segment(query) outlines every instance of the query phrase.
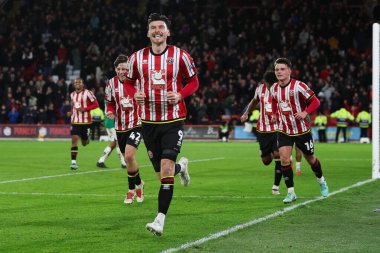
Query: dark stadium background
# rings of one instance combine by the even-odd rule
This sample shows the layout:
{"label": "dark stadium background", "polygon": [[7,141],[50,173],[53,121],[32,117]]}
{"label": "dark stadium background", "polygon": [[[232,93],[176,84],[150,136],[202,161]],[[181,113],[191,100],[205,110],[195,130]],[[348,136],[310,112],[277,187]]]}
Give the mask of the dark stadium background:
{"label": "dark stadium background", "polygon": [[[294,65],[293,76],[305,82],[314,90],[321,102],[319,110],[328,115],[343,106],[356,115],[359,111],[370,107],[371,95],[371,27],[373,21],[379,19],[379,8],[376,1],[355,0],[339,1],[299,1],[295,0],[277,1],[221,1],[169,0],[153,1],[115,1],[111,0],[65,1],[30,0],[10,1],[2,0],[0,6],[0,123],[48,123],[57,124],[70,123],[64,116],[69,107],[65,103],[72,88],[72,79],[78,76],[83,78],[88,89],[93,91],[103,107],[105,81],[114,75],[112,64],[116,56],[121,53],[129,55],[136,50],[148,45],[146,22],[148,14],[152,12],[166,13],[172,20],[170,43],[186,49],[193,57],[199,72],[200,88],[196,94],[187,99],[188,111],[187,124],[217,124],[223,119],[238,118],[252,96],[256,86],[266,69],[270,68],[277,57],[288,57]],[[329,124],[334,124],[334,120],[330,120]]]}

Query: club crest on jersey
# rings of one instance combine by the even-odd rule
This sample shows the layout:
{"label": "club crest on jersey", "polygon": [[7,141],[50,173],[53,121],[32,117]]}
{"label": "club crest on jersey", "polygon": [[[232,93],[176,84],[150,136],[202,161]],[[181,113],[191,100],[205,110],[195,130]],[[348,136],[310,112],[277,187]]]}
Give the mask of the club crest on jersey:
{"label": "club crest on jersey", "polygon": [[156,90],[165,89],[166,83],[166,74],[165,69],[160,69],[162,70],[150,70],[150,82],[151,88]]}
{"label": "club crest on jersey", "polygon": [[166,60],[168,64],[173,64],[174,60],[174,59],[170,57]]}
{"label": "club crest on jersey", "polygon": [[294,91],[292,89],[290,92],[289,90],[289,95],[292,96],[294,96]]}

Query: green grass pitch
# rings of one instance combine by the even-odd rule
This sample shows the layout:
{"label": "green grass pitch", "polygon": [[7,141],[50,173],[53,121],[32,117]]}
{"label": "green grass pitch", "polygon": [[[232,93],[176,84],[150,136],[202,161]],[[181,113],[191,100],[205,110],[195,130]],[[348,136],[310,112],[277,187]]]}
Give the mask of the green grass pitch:
{"label": "green grass pitch", "polygon": [[[145,201],[127,206],[122,202],[128,187],[126,171],[122,169],[115,152],[105,162],[111,169],[98,169],[95,165],[107,143],[94,141],[88,147],[79,147],[78,159],[79,171],[70,171],[70,141],[13,141],[5,140],[0,143],[0,252],[170,252],[182,246],[185,252],[379,252],[380,214],[372,211],[380,206],[380,179],[335,194],[325,199],[299,206],[289,211],[213,240],[208,240],[211,235],[230,230],[236,225],[249,223],[290,207],[319,197],[319,187],[310,168],[304,159],[302,163],[302,175],[295,175],[295,188],[298,198],[295,203],[288,205],[281,203],[287,191],[282,181],[279,196],[271,196],[271,187],[273,183],[274,165],[265,166],[261,163],[258,144],[251,142],[210,143],[185,141],[181,155],[188,157],[191,180],[189,187],[184,188],[176,177],[173,200],[167,216],[163,237],[155,237],[145,229],[145,224],[153,220],[157,211],[157,195],[160,184],[148,159],[143,142],[137,154],[141,177],[145,182]],[[315,148],[331,192],[335,192],[371,178],[371,144],[317,144]],[[205,243],[197,244],[187,248],[182,245],[205,238]]]}

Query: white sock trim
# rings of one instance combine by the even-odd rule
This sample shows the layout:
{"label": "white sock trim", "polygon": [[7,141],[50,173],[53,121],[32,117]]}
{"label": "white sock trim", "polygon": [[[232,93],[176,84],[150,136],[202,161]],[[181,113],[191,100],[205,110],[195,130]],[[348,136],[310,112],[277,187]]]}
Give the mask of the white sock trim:
{"label": "white sock trim", "polygon": [[321,183],[325,182],[325,179],[323,175],[321,178],[317,178],[318,183],[323,184]]}
{"label": "white sock trim", "polygon": [[289,187],[288,189],[288,193],[296,193],[294,191],[294,187]]}
{"label": "white sock trim", "polygon": [[163,226],[165,221],[166,215],[162,213],[158,213],[156,218]]}
{"label": "white sock trim", "polygon": [[104,163],[104,162],[109,155],[112,150],[109,146],[108,146],[104,149],[103,154],[100,158],[98,162],[100,163]]}

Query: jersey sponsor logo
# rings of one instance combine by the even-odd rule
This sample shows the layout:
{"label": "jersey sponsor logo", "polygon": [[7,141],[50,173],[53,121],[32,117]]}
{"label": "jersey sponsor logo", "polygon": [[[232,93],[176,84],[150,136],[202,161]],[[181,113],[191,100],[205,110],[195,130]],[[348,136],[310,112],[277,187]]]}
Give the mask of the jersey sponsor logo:
{"label": "jersey sponsor logo", "polygon": [[265,103],[264,107],[265,109],[265,114],[267,115],[271,115],[272,113],[272,104],[270,103]]}
{"label": "jersey sponsor logo", "polygon": [[166,74],[165,69],[160,69],[162,70],[150,70],[150,81],[151,81],[150,85],[152,89],[157,90],[165,89],[166,83],[165,78],[166,80]]}
{"label": "jersey sponsor logo", "polygon": [[289,115],[291,111],[291,108],[288,102],[286,101],[282,101],[279,103],[282,113],[285,115]]}
{"label": "jersey sponsor logo", "polygon": [[142,62],[142,64],[146,65],[147,63],[148,65],[148,60],[144,59]]}

